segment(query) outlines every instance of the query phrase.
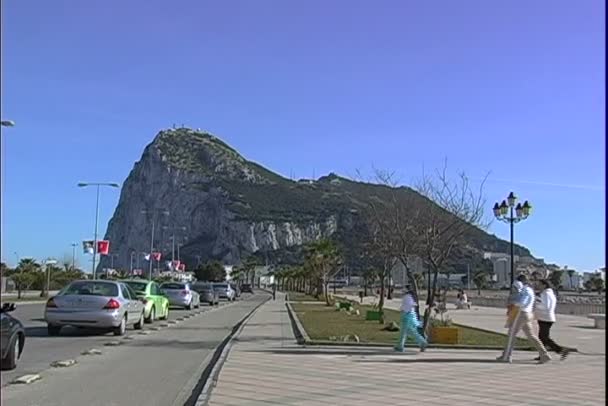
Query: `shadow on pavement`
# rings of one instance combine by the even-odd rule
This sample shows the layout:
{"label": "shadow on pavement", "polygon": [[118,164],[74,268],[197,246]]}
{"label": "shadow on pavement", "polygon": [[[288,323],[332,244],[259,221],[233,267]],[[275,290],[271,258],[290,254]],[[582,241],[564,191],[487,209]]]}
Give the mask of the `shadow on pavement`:
{"label": "shadow on pavement", "polygon": [[[397,359],[393,358],[394,359],[376,360],[355,360],[355,362],[366,363],[377,363],[381,362],[394,363],[484,363],[499,364],[496,360],[491,359],[455,358],[415,358],[411,359],[405,358],[401,358]],[[513,364],[537,364],[537,361],[513,361]],[[414,352],[408,355],[416,355]]]}
{"label": "shadow on pavement", "polygon": [[75,337],[102,336],[108,335],[110,331],[105,330],[85,329],[80,329],[69,327],[63,327],[59,336],[49,336],[46,325],[43,327],[25,327],[25,333],[26,337],[42,337],[56,339]]}
{"label": "shadow on pavement", "polygon": [[[568,325],[568,327],[584,329],[592,330],[596,330],[595,326],[591,325]],[[597,330],[599,330],[598,328]]]}
{"label": "shadow on pavement", "polygon": [[173,340],[167,341],[166,339],[152,340],[143,340],[137,339],[137,340],[126,342],[121,345],[124,347],[152,347],[177,349],[188,350],[197,350],[204,349],[211,350],[217,347],[220,341],[189,341]]}
{"label": "shadow on pavement", "polygon": [[272,336],[255,336],[251,337],[238,337],[233,340],[236,342],[246,342],[265,341],[284,341],[289,338],[287,338]]}

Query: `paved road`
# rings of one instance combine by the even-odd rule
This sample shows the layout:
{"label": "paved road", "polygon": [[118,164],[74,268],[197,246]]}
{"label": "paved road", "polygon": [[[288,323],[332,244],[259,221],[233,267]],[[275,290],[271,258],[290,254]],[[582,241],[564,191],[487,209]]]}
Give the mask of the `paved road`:
{"label": "paved road", "polygon": [[[64,328],[60,336],[56,337],[49,337],[43,320],[44,304],[18,304],[13,314],[24,323],[26,330],[26,344],[24,353],[16,369],[12,371],[2,371],[2,382],[3,390],[15,378],[22,375],[38,373],[50,369],[50,362],[61,360],[74,359],[80,356],[83,351],[93,348],[99,349],[105,352],[109,348],[103,345],[108,342],[118,340],[123,341],[123,337],[115,337],[111,332],[106,334],[93,331]],[[265,296],[258,294],[251,296],[246,295],[241,296],[241,300],[231,304],[220,302],[220,309],[209,314],[216,313],[221,316],[213,316],[227,319],[226,324],[211,332],[205,330],[204,326],[192,326],[205,336],[206,341],[208,336],[212,340],[205,343],[205,350],[212,350],[229,331],[232,326],[249,310]],[[171,308],[169,320],[175,320],[180,317],[196,312]],[[127,330],[127,334],[138,339],[162,334],[153,330],[149,336],[141,336],[132,327]],[[146,324],[143,330],[148,330],[153,326],[159,326],[164,321],[158,321],[153,324]],[[211,310],[211,306],[201,305],[201,310],[207,311]],[[186,331],[185,322],[179,325],[181,330]],[[131,341],[124,340],[126,344]],[[207,316],[200,315],[203,319]],[[189,323],[192,319],[188,319]]]}

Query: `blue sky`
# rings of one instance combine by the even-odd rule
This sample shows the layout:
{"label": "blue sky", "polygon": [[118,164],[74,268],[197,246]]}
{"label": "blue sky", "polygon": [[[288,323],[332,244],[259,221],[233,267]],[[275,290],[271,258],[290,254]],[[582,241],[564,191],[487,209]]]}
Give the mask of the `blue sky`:
{"label": "blue sky", "polygon": [[[287,176],[309,177],[330,172],[353,176],[358,169],[370,174],[372,166],[396,171],[406,183],[427,169],[440,166],[446,156],[451,170],[463,169],[474,179],[492,171],[485,192],[490,204],[505,197],[511,189],[534,204],[534,215],[516,227],[516,241],[529,247],[535,256],[584,271],[605,265],[605,41],[604,2],[552,0],[498,2],[461,0],[439,2],[387,0],[376,2],[346,0],[293,2],[277,1],[142,1],[10,0],[2,2],[2,118],[16,120],[17,126],[3,131],[2,166],[4,180],[2,260],[14,264],[16,256],[61,257],[71,253],[70,243],[93,237],[95,190],[77,189],[77,181],[123,181],[157,131],[174,123],[203,128],[221,137],[245,156]],[[118,190],[103,190],[101,205],[102,235],[119,197]],[[508,226],[495,221],[489,230],[507,239]]]}

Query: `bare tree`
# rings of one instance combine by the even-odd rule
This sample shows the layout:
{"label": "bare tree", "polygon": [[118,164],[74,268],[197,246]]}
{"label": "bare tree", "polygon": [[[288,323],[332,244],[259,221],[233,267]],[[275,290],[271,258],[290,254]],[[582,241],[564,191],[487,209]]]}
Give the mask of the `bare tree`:
{"label": "bare tree", "polygon": [[437,290],[437,281],[439,273],[457,245],[466,245],[466,235],[476,228],[486,228],[490,224],[484,221],[484,212],[485,200],[483,194],[483,190],[487,176],[482,181],[478,190],[474,190],[465,173],[461,172],[456,180],[451,180],[447,175],[447,160],[442,170],[436,172],[434,176],[428,176],[424,173],[415,189],[424,197],[414,225],[418,239],[416,246],[416,250],[426,263],[428,268],[430,282],[427,291],[427,306],[425,310],[423,327],[426,331]]}
{"label": "bare tree", "polygon": [[390,282],[392,270],[398,261],[403,265],[408,281],[417,299],[418,296],[418,282],[410,266],[411,259],[417,254],[419,242],[417,222],[420,215],[421,204],[422,198],[411,189],[399,185],[394,173],[374,168],[374,182],[385,187],[378,190],[378,196],[371,196],[364,217],[369,231],[370,251],[367,255],[379,254],[381,258],[379,272],[381,287],[381,296],[379,305],[381,310],[384,303],[384,282],[387,278]]}

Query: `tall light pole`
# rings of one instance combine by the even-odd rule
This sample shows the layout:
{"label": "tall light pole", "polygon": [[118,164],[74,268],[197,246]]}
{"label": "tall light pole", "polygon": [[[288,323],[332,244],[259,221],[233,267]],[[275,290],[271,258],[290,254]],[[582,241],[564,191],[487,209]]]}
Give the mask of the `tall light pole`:
{"label": "tall light pole", "polygon": [[96,276],[96,266],[97,246],[98,224],[99,210],[99,206],[100,186],[106,186],[115,188],[119,188],[119,184],[112,182],[79,182],[78,187],[96,186],[96,205],[95,224],[93,253],[92,270],[92,276],[94,280]]}
{"label": "tall light pole", "polygon": [[130,256],[130,270],[129,275],[132,275],[133,273],[133,257],[135,253],[135,251],[131,251]]}
{"label": "tall light pole", "polygon": [[152,273],[153,261],[152,254],[154,250],[154,244],[155,222],[155,217],[154,215],[156,211],[162,212],[161,213],[166,216],[169,216],[169,210],[159,209],[145,210],[145,209],[140,212],[145,215],[152,213],[151,239],[150,243],[149,262],[149,280],[152,280]]}
{"label": "tall light pole", "polygon": [[71,245],[73,250],[72,261],[72,270],[75,270],[75,264],[76,248],[78,245],[78,243],[72,243]]}
{"label": "tall light pole", "polygon": [[493,213],[498,220],[510,224],[510,281],[512,286],[514,282],[515,267],[514,266],[514,225],[519,222],[528,218],[531,212],[532,207],[526,199],[523,205],[518,202],[516,206],[517,196],[511,191],[506,201],[504,199],[500,205],[496,202],[493,208]]}
{"label": "tall light pole", "polygon": [[114,258],[120,256],[117,254],[112,254],[110,255],[111,259],[111,269],[114,270]]}
{"label": "tall light pole", "polygon": [[[179,244],[178,242],[177,249],[177,259],[179,262],[180,258],[180,248],[183,244],[180,242]],[[184,242],[188,240],[187,236],[182,237],[184,238]]]}
{"label": "tall light pole", "polygon": [[[171,228],[172,232],[171,238],[172,242],[172,252],[171,257],[172,263],[175,259],[175,246],[176,232],[174,231],[179,230],[185,231],[188,229],[184,226],[174,226],[170,227],[166,226],[162,228],[165,229]],[[179,259],[179,253],[178,255],[178,261]]]}
{"label": "tall light pole", "polygon": [[47,298],[49,297],[50,285],[50,265],[56,265],[57,261],[53,259],[49,258],[45,261],[46,281],[46,288],[45,297]]}

